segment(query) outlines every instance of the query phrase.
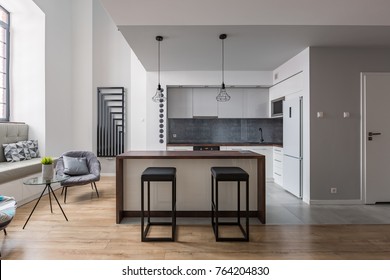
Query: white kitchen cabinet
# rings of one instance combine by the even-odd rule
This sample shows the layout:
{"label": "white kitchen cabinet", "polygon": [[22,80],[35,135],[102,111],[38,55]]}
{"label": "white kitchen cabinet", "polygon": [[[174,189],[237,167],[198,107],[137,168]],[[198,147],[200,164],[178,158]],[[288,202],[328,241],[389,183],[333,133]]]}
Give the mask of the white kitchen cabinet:
{"label": "white kitchen cabinet", "polygon": [[169,151],[193,151],[193,146],[167,146],[166,150]]}
{"label": "white kitchen cabinet", "polygon": [[168,114],[168,118],[192,118],[193,114],[192,109],[192,105],[193,99],[192,95],[193,89],[191,88],[168,88],[167,99]]}
{"label": "white kitchen cabinet", "polygon": [[228,102],[218,102],[218,117],[221,118],[243,118],[244,104],[243,105],[244,99],[244,93],[243,89],[235,88],[228,88],[227,91],[231,98]]}
{"label": "white kitchen cabinet", "polygon": [[264,155],[266,158],[266,180],[269,181],[273,181],[273,147],[259,146],[251,146],[250,150],[256,153]]}
{"label": "white kitchen cabinet", "polygon": [[273,174],[274,182],[279,185],[282,186],[283,184],[283,148],[277,147],[273,147]]}
{"label": "white kitchen cabinet", "polygon": [[216,99],[216,97],[218,93],[218,89],[216,88],[193,88],[193,109],[192,113],[194,118],[199,117],[218,117],[218,105]]}
{"label": "white kitchen cabinet", "polygon": [[273,147],[271,146],[225,146],[220,148],[222,149],[220,150],[229,151],[241,151],[245,150],[254,152],[260,154],[264,155],[266,159],[266,180],[269,181],[273,181]]}
{"label": "white kitchen cabinet", "polygon": [[243,118],[269,118],[269,93],[268,89],[260,88],[245,88],[243,91]]}

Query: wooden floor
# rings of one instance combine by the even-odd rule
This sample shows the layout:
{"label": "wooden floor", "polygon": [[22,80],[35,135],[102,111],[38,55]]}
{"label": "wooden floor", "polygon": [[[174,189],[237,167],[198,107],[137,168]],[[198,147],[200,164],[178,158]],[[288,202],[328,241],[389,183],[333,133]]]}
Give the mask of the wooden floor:
{"label": "wooden floor", "polygon": [[7,230],[8,235],[1,238],[1,247],[2,259],[18,260],[47,259],[84,259],[88,260],[147,259],[209,259],[213,260],[228,259],[267,259],[271,260],[288,259],[334,259],[390,259],[390,225],[251,225],[250,230],[250,243],[215,242],[212,230],[209,225],[178,225],[178,238],[176,242],[162,243],[140,243],[140,226],[135,224],[115,224],[115,185],[113,177],[105,177],[97,184],[101,197],[96,199],[96,194],[89,186],[75,187],[68,190],[67,204],[62,204],[63,198],[60,194],[60,190],[55,191],[70,221],[66,222],[57,205],[53,204],[53,214],[50,213],[48,197],[44,197],[24,230],[22,228],[35,202],[30,203],[18,208],[16,216]]}

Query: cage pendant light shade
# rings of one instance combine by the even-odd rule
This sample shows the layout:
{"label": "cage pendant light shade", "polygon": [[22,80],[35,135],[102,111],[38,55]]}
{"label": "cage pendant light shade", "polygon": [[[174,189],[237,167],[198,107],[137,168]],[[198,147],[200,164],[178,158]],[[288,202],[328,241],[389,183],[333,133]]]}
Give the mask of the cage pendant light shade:
{"label": "cage pendant light shade", "polygon": [[229,95],[226,90],[224,80],[224,40],[226,39],[227,35],[225,34],[221,34],[219,37],[220,40],[221,38],[222,46],[222,82],[221,87],[219,93],[216,97],[216,100],[219,102],[225,102],[229,101],[231,97]]}
{"label": "cage pendant light shade", "polygon": [[161,36],[156,36],[156,40],[158,41],[158,85],[155,94],[152,98],[153,101],[157,103],[163,102],[167,99],[166,98],[163,93],[163,89],[161,88],[160,79],[160,43],[163,39],[163,37]]}

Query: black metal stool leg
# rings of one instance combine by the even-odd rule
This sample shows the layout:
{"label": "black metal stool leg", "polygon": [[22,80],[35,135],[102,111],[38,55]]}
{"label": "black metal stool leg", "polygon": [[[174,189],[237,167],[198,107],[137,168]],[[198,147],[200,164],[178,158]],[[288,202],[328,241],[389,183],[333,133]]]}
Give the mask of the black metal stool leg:
{"label": "black metal stool leg", "polygon": [[219,211],[218,194],[218,181],[216,178],[215,185],[215,192],[216,190],[215,197],[215,232],[216,238],[218,241],[219,237]]}
{"label": "black metal stool leg", "polygon": [[241,209],[240,204],[240,181],[237,181],[237,223],[240,224],[241,220],[240,218],[241,214],[240,207]]}
{"label": "black metal stool leg", "polygon": [[141,240],[144,241],[144,182],[145,181],[141,180]]}

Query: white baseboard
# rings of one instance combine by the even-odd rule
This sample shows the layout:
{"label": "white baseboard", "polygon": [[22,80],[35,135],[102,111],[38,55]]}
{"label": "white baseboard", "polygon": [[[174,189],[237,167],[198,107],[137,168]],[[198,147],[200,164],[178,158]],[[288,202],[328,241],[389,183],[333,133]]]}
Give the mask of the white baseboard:
{"label": "white baseboard", "polygon": [[99,175],[103,176],[112,177],[116,176],[116,173],[102,173]]}
{"label": "white baseboard", "polygon": [[313,205],[359,205],[364,204],[362,200],[310,200],[310,204]]}

